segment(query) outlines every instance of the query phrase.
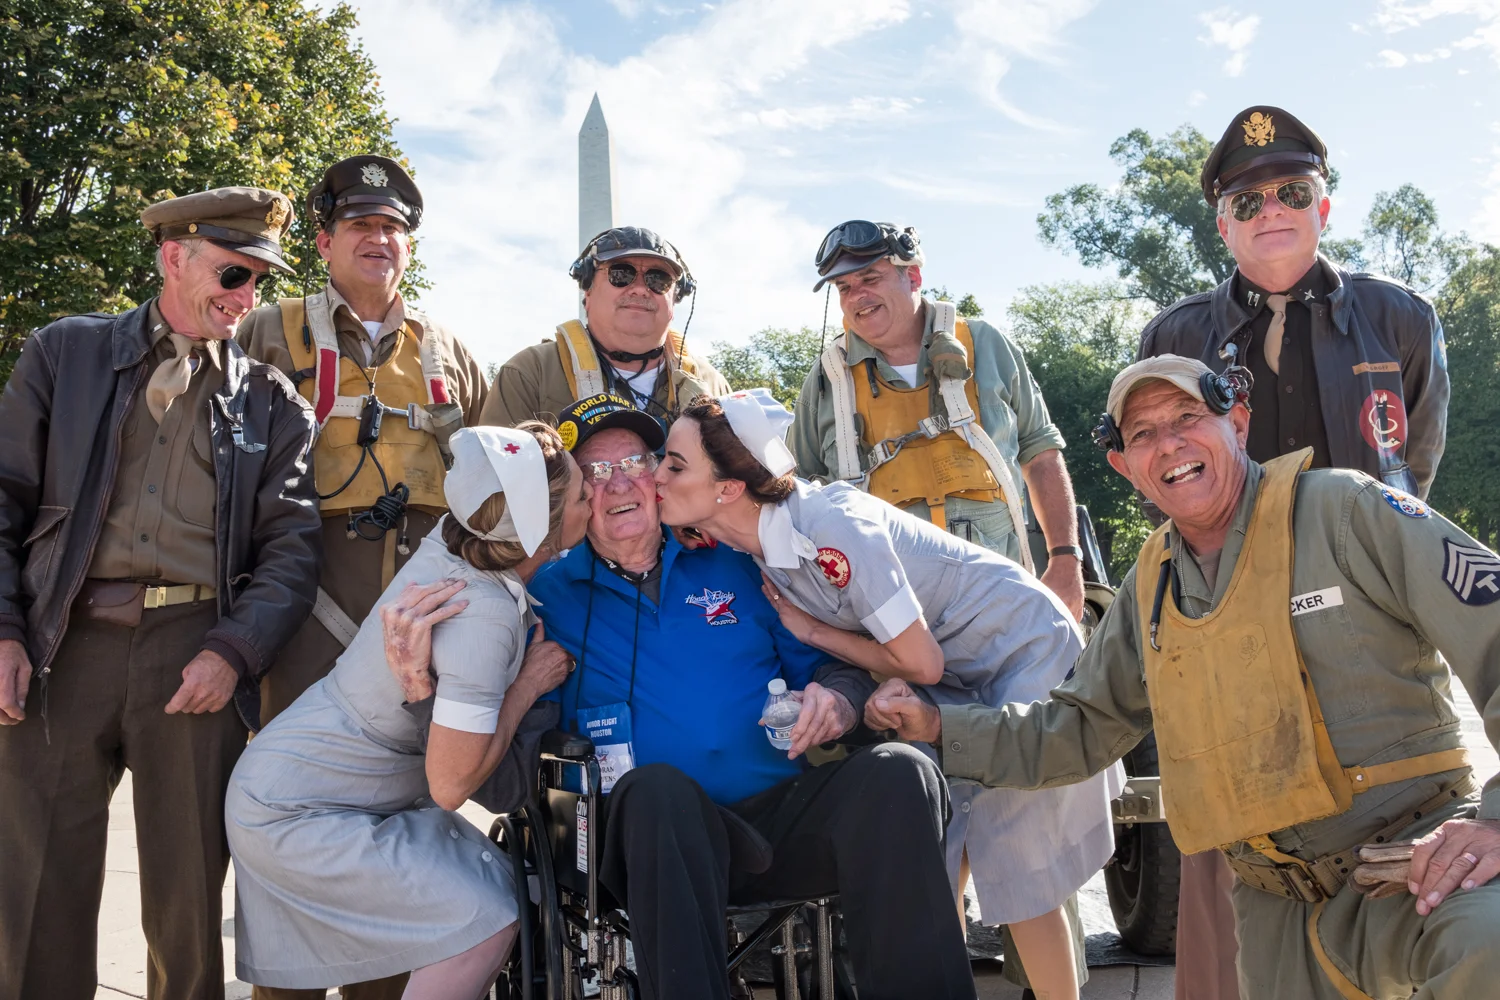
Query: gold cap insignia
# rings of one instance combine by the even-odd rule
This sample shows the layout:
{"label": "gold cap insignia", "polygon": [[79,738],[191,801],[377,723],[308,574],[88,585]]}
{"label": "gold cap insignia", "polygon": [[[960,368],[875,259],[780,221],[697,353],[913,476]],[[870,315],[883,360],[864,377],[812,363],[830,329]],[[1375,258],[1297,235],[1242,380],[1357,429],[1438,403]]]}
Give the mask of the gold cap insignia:
{"label": "gold cap insignia", "polygon": [[189,233],[196,233],[198,229],[197,223],[190,223],[188,227]]}
{"label": "gold cap insignia", "polygon": [[1275,139],[1275,131],[1272,116],[1255,111],[1242,125],[1245,135],[1244,139],[1245,145],[1264,146]]}
{"label": "gold cap insignia", "polygon": [[385,170],[377,164],[367,164],[361,168],[361,179],[367,186],[383,188],[388,186],[388,176]]}
{"label": "gold cap insignia", "polygon": [[578,429],[576,424],[572,421],[566,421],[558,428],[559,436],[567,451],[571,451],[577,442],[578,436]]}
{"label": "gold cap insignia", "polygon": [[266,224],[273,230],[280,230],[285,222],[288,214],[288,208],[279,200],[273,200],[265,217]]}

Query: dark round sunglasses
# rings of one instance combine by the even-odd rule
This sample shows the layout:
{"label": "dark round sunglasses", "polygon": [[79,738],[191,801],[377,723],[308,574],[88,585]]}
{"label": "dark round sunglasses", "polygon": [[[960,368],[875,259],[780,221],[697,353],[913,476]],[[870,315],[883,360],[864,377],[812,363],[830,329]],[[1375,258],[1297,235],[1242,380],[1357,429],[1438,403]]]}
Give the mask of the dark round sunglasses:
{"label": "dark round sunglasses", "polygon": [[241,287],[254,277],[255,289],[260,291],[274,286],[277,275],[269,271],[258,274],[247,266],[235,264],[218,269],[219,281],[222,288],[226,290],[233,290]]}
{"label": "dark round sunglasses", "polygon": [[815,258],[815,265],[821,275],[841,254],[866,255],[874,253],[887,247],[887,234],[878,224],[863,220],[852,220],[834,227],[824,238]]}
{"label": "dark round sunglasses", "polygon": [[[607,276],[609,283],[616,288],[626,288],[634,284],[639,273],[633,264],[621,262],[608,264]],[[677,279],[667,271],[659,268],[651,268],[644,271],[643,280],[645,285],[652,293],[665,295],[676,283]]]}
{"label": "dark round sunglasses", "polygon": [[[1316,190],[1312,182],[1304,180],[1294,180],[1282,184],[1274,189],[1275,198],[1285,207],[1294,211],[1306,211],[1316,202]],[[1230,198],[1230,209],[1235,219],[1241,222],[1247,222],[1258,216],[1264,208],[1266,189],[1239,192]]]}

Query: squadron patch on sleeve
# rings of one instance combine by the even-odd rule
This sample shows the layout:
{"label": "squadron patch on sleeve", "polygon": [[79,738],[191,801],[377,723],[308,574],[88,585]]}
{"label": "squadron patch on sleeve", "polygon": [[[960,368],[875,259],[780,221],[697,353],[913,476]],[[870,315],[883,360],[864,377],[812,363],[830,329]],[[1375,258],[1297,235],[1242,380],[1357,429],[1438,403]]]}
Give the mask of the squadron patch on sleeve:
{"label": "squadron patch on sleeve", "polygon": [[1482,606],[1500,600],[1500,557],[1486,547],[1460,543],[1444,538],[1444,580],[1458,599],[1467,605]]}
{"label": "squadron patch on sleeve", "polygon": [[816,563],[827,579],[836,587],[841,589],[847,586],[852,576],[852,567],[847,557],[839,550],[829,547],[818,548]]}
{"label": "squadron patch on sleeve", "polygon": [[1386,502],[1394,509],[1406,516],[1414,518],[1426,518],[1431,516],[1431,509],[1422,501],[1404,492],[1388,487],[1381,487],[1381,493]]}

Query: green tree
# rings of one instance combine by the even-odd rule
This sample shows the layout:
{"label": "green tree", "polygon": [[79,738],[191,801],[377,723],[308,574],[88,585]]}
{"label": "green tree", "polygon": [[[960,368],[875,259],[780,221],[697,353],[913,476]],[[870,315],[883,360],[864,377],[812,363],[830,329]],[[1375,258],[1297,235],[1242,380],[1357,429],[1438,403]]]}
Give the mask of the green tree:
{"label": "green tree", "polygon": [[719,371],[734,390],[765,387],[784,405],[793,410],[802,385],[818,357],[825,339],[814,329],[805,326],[798,330],[767,328],[755,334],[746,346],[737,346],[722,342],[714,342],[709,361]]}
{"label": "green tree", "polygon": [[1485,246],[1464,253],[1434,301],[1446,332],[1448,370],[1451,382],[1447,444],[1430,496],[1433,505],[1492,549],[1500,543],[1500,439],[1494,431],[1500,424],[1500,248]]}
{"label": "green tree", "polygon": [[[972,293],[967,293],[958,298],[955,308],[958,315],[966,319],[971,319],[981,317],[985,311]],[[946,302],[955,300],[946,286],[940,286],[929,293],[934,300]]]}
{"label": "green tree", "polygon": [[1044,395],[1051,417],[1070,446],[1065,454],[1078,501],[1088,508],[1113,579],[1118,580],[1132,564],[1149,530],[1129,483],[1108,466],[1103,453],[1091,443],[1091,432],[1101,414],[1113,376],[1134,359],[1139,332],[1152,311],[1117,282],[1034,285],[1023,289],[1007,310],[1011,328]]}
{"label": "green tree", "polygon": [[[364,151],[398,156],[373,65],[353,36],[356,14],[343,2],[324,13],[299,0],[0,0],[0,355],[12,357],[29,330],[69,313],[128,309],[154,294],[153,246],[138,219],[141,209],[161,198],[229,184],[258,185],[286,191],[301,215],[301,197],[333,160]],[[298,218],[288,255],[308,286],[322,280],[309,219]],[[408,273],[408,291],[422,287],[419,269]]]}

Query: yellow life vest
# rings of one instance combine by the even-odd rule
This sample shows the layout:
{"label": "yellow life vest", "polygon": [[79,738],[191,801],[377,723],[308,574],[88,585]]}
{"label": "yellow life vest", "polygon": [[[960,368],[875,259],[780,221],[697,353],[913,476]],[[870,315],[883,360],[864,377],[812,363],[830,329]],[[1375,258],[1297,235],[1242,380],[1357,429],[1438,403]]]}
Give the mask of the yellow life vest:
{"label": "yellow life vest", "polygon": [[[306,300],[290,298],[279,301],[287,347],[297,368],[315,373],[299,385],[299,391],[312,404],[320,428],[313,457],[323,516],[368,509],[391,487],[403,482],[410,491],[409,506],[437,515],[447,510],[442,485],[447,468],[425,404],[449,404],[446,381],[434,348],[422,345],[408,323],[398,332],[398,344],[384,363],[365,369],[346,356],[341,356],[323,292]],[[400,415],[386,413],[378,437],[367,458],[357,442],[364,400],[373,390],[383,405],[407,411]],[[303,339],[304,318],[313,342],[310,347]]]}
{"label": "yellow life vest", "polygon": [[[1312,682],[1298,648],[1292,625],[1293,513],[1297,477],[1311,463],[1311,448],[1267,462],[1240,555],[1221,602],[1203,618],[1193,619],[1178,610],[1169,585],[1164,592],[1156,637],[1143,645],[1146,684],[1158,742],[1164,807],[1173,838],[1185,854],[1245,842],[1278,861],[1295,861],[1276,850],[1269,833],[1346,812],[1355,794],[1375,786],[1462,767],[1468,758],[1463,750],[1442,751],[1369,767],[1343,767],[1337,759]],[[1154,603],[1172,554],[1167,542],[1170,520],[1149,537],[1136,564],[1136,590],[1142,638],[1150,636]]]}
{"label": "yellow life vest", "polygon": [[[555,340],[562,368],[574,401],[611,391],[598,355],[584,325],[579,320],[570,320],[558,325]],[[708,392],[707,387],[683,376],[697,376],[698,368],[693,359],[684,353],[682,333],[669,329],[668,336],[671,348],[661,367],[667,378],[667,411],[675,416],[679,410],[678,401],[679,382],[687,383],[696,392]]]}
{"label": "yellow life vest", "polygon": [[[894,457],[871,471],[867,491],[901,508],[922,501],[927,503],[932,524],[945,528],[944,502],[949,495],[987,502],[1004,501],[1004,495],[986,459],[957,434],[945,433],[932,438],[920,437],[905,444]],[[853,379],[855,411],[861,419],[863,444],[868,447],[908,434],[933,413],[931,383],[918,388],[898,388],[881,377],[868,362],[869,378],[858,372]],[[974,343],[967,323],[957,319],[954,332],[970,358],[974,357]],[[977,380],[970,378],[963,386],[971,411],[978,412]],[[871,377],[878,383],[878,396],[870,386]]]}

